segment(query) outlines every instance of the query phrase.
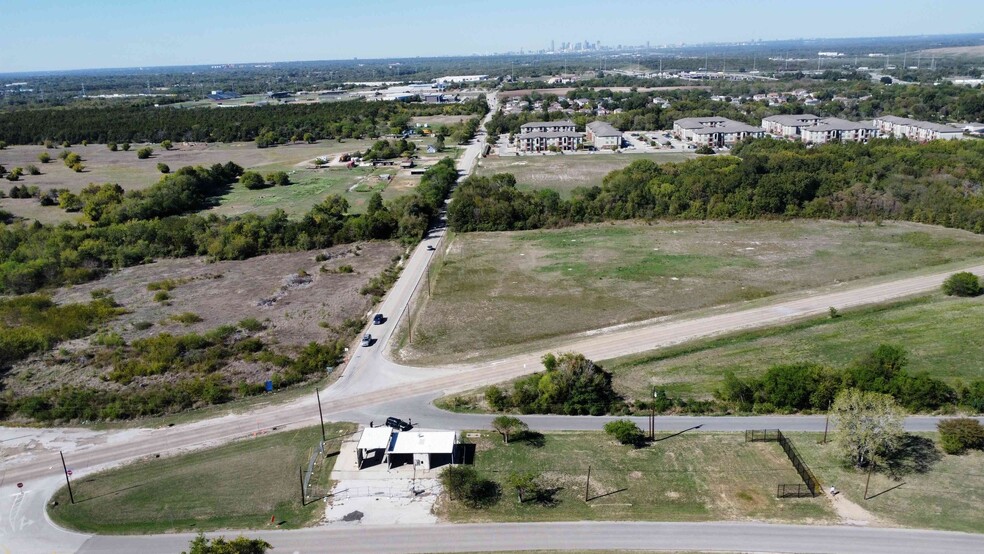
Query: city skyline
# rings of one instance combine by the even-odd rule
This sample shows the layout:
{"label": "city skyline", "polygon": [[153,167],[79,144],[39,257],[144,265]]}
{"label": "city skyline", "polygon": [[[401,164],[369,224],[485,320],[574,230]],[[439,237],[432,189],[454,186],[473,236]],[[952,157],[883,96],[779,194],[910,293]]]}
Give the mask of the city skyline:
{"label": "city skyline", "polygon": [[[54,0],[44,11],[28,0],[10,0],[4,10],[27,31],[0,36],[0,73],[132,67],[227,64],[325,60],[461,56],[524,51],[556,51],[560,43],[600,43],[607,47],[674,44],[725,43],[778,40],[978,33],[984,10],[980,3],[960,0],[941,5],[923,0],[856,2],[833,0],[820,8],[774,1],[747,4],[716,2],[672,2],[656,5],[618,0],[600,6],[581,0],[570,0],[561,8],[505,0],[493,8],[437,0],[408,10],[393,0],[376,0],[360,5],[360,9],[312,9],[310,4],[289,0],[277,3],[215,1],[207,4],[178,0],[160,5],[122,3],[111,0],[93,0],[83,11],[63,0]],[[52,17],[52,13],[70,13],[73,17]]]}

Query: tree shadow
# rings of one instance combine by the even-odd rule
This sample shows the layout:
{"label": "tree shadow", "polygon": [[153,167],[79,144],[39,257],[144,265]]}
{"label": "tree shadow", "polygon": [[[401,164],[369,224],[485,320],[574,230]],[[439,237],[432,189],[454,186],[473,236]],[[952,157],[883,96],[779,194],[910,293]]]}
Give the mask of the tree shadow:
{"label": "tree shadow", "polygon": [[540,448],[544,446],[546,441],[544,434],[537,431],[525,430],[515,436],[514,441],[519,442],[523,442],[532,447],[536,448]]}
{"label": "tree shadow", "polygon": [[883,454],[883,460],[878,467],[895,480],[914,473],[920,474],[928,472],[933,466],[942,459],[942,455],[931,439],[908,433],[902,437],[898,446],[889,452]]}
{"label": "tree shadow", "polygon": [[561,487],[544,487],[537,490],[535,495],[530,501],[544,507],[553,507],[559,504],[559,501],[556,497],[559,492],[564,489]]}

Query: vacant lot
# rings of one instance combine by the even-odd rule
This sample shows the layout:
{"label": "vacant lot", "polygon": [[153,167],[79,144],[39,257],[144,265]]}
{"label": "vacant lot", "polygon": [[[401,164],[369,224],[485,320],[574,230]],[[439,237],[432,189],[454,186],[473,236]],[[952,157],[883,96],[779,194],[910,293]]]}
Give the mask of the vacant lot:
{"label": "vacant lot", "polygon": [[[334,160],[339,154],[367,150],[373,141],[347,140],[343,142],[324,141],[314,144],[298,143],[260,150],[252,143],[215,144],[195,143],[178,143],[170,152],[154,144],[154,154],[146,160],[137,159],[136,150],[145,145],[133,145],[130,151],[112,152],[104,145],[73,146],[67,149],[82,156],[86,169],[79,174],[71,170],[56,158],[62,148],[46,149],[42,146],[14,146],[0,152],[0,164],[10,169],[35,164],[43,173],[37,176],[25,175],[17,183],[4,181],[4,191],[15,185],[37,186],[43,191],[50,189],[66,189],[77,192],[91,183],[117,183],[127,190],[139,190],[150,186],[162,178],[156,164],[165,162],[173,172],[183,166],[209,165],[231,161],[262,174],[278,171],[287,171],[295,185],[257,190],[248,190],[238,185],[233,186],[228,194],[218,200],[217,213],[231,215],[249,212],[268,213],[279,207],[293,215],[304,213],[328,194],[344,194],[357,213],[373,190],[381,190],[386,198],[396,197],[408,191],[420,179],[396,167],[375,169],[314,168],[310,161],[322,156]],[[20,217],[50,223],[79,219],[77,214],[68,214],[56,206],[42,208],[36,199],[6,199],[0,199],[0,207]],[[439,160],[441,156],[424,154],[418,165],[429,166]],[[37,155],[46,151],[53,159],[48,165],[38,162]],[[434,139],[423,138],[417,141],[422,153]],[[392,183],[379,180],[383,174],[394,175]]]}
{"label": "vacant lot", "polygon": [[641,159],[649,159],[658,163],[679,162],[695,157],[694,153],[672,152],[645,154],[599,153],[586,154],[501,157],[493,157],[481,159],[477,174],[482,175],[490,175],[496,173],[511,173],[516,177],[518,189],[554,189],[564,197],[569,197],[572,190],[578,187],[600,186],[604,177],[612,171],[624,168],[633,161]]}
{"label": "vacant lot", "polygon": [[818,445],[820,434],[794,434],[790,435],[805,461],[826,487],[833,485],[847,498],[871,513],[876,519],[875,524],[984,533],[984,522],[980,511],[984,501],[984,453],[979,450],[956,456],[944,454],[938,447],[938,435],[933,433],[919,435],[909,441],[910,447],[902,458],[898,475],[893,477],[881,470],[871,476],[867,500],[864,495],[867,472],[847,467],[842,463],[841,453],[833,443]]}
{"label": "vacant lot", "polygon": [[[395,243],[375,242],[341,246],[325,250],[261,256],[249,260],[209,263],[203,258],[170,259],[124,269],[94,282],[58,290],[53,298],[59,303],[89,301],[92,290],[107,289],[127,313],[110,323],[104,331],[119,333],[127,342],[163,333],[179,335],[191,332],[202,333],[226,324],[234,325],[245,318],[255,318],[267,327],[257,337],[279,350],[289,352],[312,341],[323,341],[334,336],[332,328],[340,327],[346,319],[361,319],[370,308],[371,299],[359,293],[360,288],[390,264],[404,250]],[[99,378],[106,369],[89,365],[84,353],[93,337],[59,344],[57,349],[19,364],[4,376],[3,387],[20,395],[67,384],[101,387],[118,387]],[[224,376],[262,383],[273,368],[257,363],[234,362],[222,370]],[[174,286],[165,301],[154,301],[157,292],[148,290],[149,285],[170,280]],[[184,325],[172,318],[185,313],[195,314],[201,321]],[[334,272],[341,265],[352,266],[353,273]],[[317,254],[325,254],[330,258],[322,262],[314,261]],[[130,387],[139,388],[141,383],[134,382]]]}
{"label": "vacant lot", "polygon": [[425,300],[414,325],[413,344],[400,352],[406,358],[429,363],[475,359],[527,350],[532,343],[601,327],[789,292],[984,256],[984,237],[965,232],[904,223],[863,226],[827,221],[761,221],[753,222],[722,222],[598,225],[556,230],[507,233],[472,233],[455,235],[429,284],[434,295]]}
{"label": "vacant lot", "polygon": [[[744,443],[743,434],[695,433],[670,438],[639,449],[619,444],[606,434],[599,432],[550,433],[539,437],[543,445],[515,439],[505,446],[497,433],[483,432],[477,443],[475,467],[482,475],[501,483],[503,495],[496,505],[486,510],[474,510],[442,500],[441,515],[455,522],[476,521],[655,520],[659,521],[760,520],[806,523],[834,523],[836,518],[826,499],[775,499],[776,483],[799,483],[799,477],[777,443]],[[540,473],[542,486],[553,492],[554,505],[531,502],[520,504],[515,493],[506,483],[510,473],[529,471]],[[586,503],[585,487],[589,465],[591,469],[591,480]]]}
{"label": "vacant lot", "polygon": [[[72,486],[76,503],[71,505],[67,489],[63,488],[54,496],[57,506],[49,509],[49,514],[59,524],[81,531],[108,534],[152,533],[240,528],[296,528],[315,523],[324,509],[324,502],[316,498],[301,504],[298,468],[305,467],[322,437],[320,427],[310,427],[237,442],[220,447],[168,458],[150,458],[119,468],[76,479]],[[321,456],[311,479],[312,489],[327,490],[331,487],[329,479],[335,458]],[[355,424],[326,424],[326,433],[330,438],[355,432]],[[339,438],[326,444],[327,453],[337,449]],[[270,523],[272,517],[278,522],[276,526]]]}
{"label": "vacant lot", "polygon": [[903,346],[909,353],[909,371],[925,371],[954,385],[984,378],[984,360],[981,356],[984,340],[978,331],[984,324],[984,301],[979,298],[946,298],[941,293],[924,299],[846,313],[835,319],[824,318],[769,330],[751,332],[607,362],[605,366],[613,372],[615,388],[627,398],[647,397],[653,385],[664,387],[674,396],[707,399],[722,382],[724,372],[731,371],[742,377],[760,375],[772,365],[800,362],[817,362],[840,368],[870,352],[881,343]]}

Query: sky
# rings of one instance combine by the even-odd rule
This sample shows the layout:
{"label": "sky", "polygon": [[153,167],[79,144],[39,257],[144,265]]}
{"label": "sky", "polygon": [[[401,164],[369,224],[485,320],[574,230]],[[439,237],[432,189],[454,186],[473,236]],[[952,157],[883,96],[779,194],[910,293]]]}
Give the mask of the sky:
{"label": "sky", "polygon": [[666,44],[807,38],[888,36],[984,32],[984,0],[830,0],[807,2],[799,0],[567,0],[559,3],[542,0],[413,0],[368,0],[339,2],[311,0],[51,0],[0,0],[0,19],[6,23],[0,37],[0,73],[9,72],[124,67],[483,54],[508,51],[548,49],[551,42],[601,41],[602,45],[633,44]]}

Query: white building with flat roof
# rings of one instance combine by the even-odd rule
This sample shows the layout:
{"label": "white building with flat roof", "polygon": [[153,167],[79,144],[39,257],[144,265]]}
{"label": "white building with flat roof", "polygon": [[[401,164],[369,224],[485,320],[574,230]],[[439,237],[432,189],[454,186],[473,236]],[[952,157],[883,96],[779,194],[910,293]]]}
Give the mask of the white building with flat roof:
{"label": "white building with flat roof", "polygon": [[387,453],[387,460],[391,468],[403,458],[407,461],[412,460],[413,465],[425,470],[449,463],[454,464],[454,454],[457,443],[457,433],[453,431],[422,431],[413,430],[393,433]]}

